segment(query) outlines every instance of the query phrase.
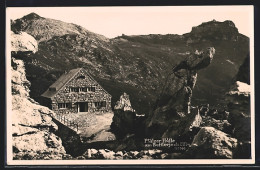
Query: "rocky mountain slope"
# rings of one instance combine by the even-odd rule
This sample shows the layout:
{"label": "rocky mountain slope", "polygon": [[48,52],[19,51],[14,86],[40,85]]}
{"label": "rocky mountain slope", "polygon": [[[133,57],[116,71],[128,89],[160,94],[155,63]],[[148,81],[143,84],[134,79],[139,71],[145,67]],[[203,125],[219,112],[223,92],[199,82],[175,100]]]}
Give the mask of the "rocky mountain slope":
{"label": "rocky mountain slope", "polygon": [[27,77],[32,84],[30,93],[33,98],[40,102],[39,96],[65,71],[78,67],[83,67],[113,96],[112,103],[114,105],[116,101],[123,92],[130,94],[133,107],[140,113],[148,113],[151,107],[161,92],[162,88],[162,84],[171,72],[174,65],[185,59],[192,53],[210,46],[214,46],[217,52],[214,60],[210,66],[199,71],[198,81],[193,93],[194,103],[207,103],[214,104],[218,103],[231,84],[231,80],[236,74],[245,57],[249,52],[249,39],[245,36],[240,34],[232,21],[219,22],[215,21],[206,22],[196,27],[193,27],[191,32],[183,35],[176,35],[172,34],[164,35],[152,35],[128,36],[124,35],[111,39],[105,37],[91,32],[80,26],[51,19],[41,17],[33,13],[12,22],[12,30],[17,32],[21,30],[33,36],[39,43],[39,50],[24,62],[27,70]]}

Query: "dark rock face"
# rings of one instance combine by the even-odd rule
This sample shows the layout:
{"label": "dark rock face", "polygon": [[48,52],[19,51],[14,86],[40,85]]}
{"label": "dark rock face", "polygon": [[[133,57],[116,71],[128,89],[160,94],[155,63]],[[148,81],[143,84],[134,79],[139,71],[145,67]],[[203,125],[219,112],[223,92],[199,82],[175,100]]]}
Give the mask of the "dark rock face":
{"label": "dark rock face", "polygon": [[158,100],[154,110],[150,116],[147,121],[148,125],[147,124],[148,130],[148,135],[153,133],[153,136],[160,135],[156,137],[158,137],[166,131],[169,125],[177,123],[178,119],[180,119],[191,112],[191,103],[192,91],[195,86],[197,78],[197,71],[208,66],[211,62],[215,53],[215,49],[211,47],[205,51],[200,52],[196,52],[188,57],[188,58],[177,65],[173,69],[173,74],[170,74],[167,80],[165,85],[163,86],[163,90]]}
{"label": "dark rock face", "polygon": [[247,159],[252,158],[251,151],[251,142],[247,141],[245,142],[239,142],[236,149],[233,153],[233,158],[236,159],[236,158],[239,159]]}
{"label": "dark rock face", "polygon": [[242,82],[246,82],[244,83],[250,84],[250,55],[248,54],[243,63],[240,67],[238,72],[236,76],[236,80]]}
{"label": "dark rock face", "polygon": [[226,96],[226,100],[228,104],[228,108],[230,113],[228,121],[231,123],[234,129],[234,136],[238,139],[243,141],[247,141],[251,140],[251,120],[250,99],[250,87],[248,84],[241,82],[237,81]]}
{"label": "dark rock face", "polygon": [[233,158],[233,151],[236,149],[237,145],[237,139],[229,137],[228,135],[221,131],[214,129],[216,128],[210,127],[203,127],[198,133],[195,137],[189,149],[185,154],[186,159],[187,158],[200,159],[215,159],[222,158],[229,159]]}
{"label": "dark rock face", "polygon": [[135,123],[135,118],[136,116],[134,112],[128,111],[119,110],[115,110],[114,113],[113,121],[111,125],[111,129],[118,139],[123,138],[126,134],[135,132],[134,131]]}
{"label": "dark rock face", "polygon": [[228,107],[228,111],[230,112],[228,120],[232,125],[234,129],[234,137],[236,137],[239,141],[243,143],[244,142],[248,143],[251,139],[251,120],[250,99],[250,95],[251,91],[249,75],[250,74],[249,59],[249,55],[248,55],[244,62],[240,67],[238,72],[235,78],[236,78],[236,82],[231,86],[229,91],[226,95],[226,102]]}
{"label": "dark rock face", "polygon": [[232,126],[231,126],[233,131],[232,136],[233,136],[238,139],[238,146],[236,150],[234,152],[234,158],[240,158],[238,159],[246,158],[250,158],[251,156],[251,121],[250,98],[251,91],[250,80],[250,63],[249,54],[240,67],[238,72],[235,78],[236,82],[234,82],[229,91],[226,95],[226,101],[228,108],[229,113],[228,120]]}

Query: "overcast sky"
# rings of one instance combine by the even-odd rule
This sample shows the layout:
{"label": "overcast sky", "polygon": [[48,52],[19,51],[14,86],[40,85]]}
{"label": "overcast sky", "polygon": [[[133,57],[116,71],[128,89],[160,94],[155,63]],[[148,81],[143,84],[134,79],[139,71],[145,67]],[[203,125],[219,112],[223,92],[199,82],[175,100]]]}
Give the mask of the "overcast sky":
{"label": "overcast sky", "polygon": [[91,31],[105,36],[111,38],[124,34],[129,35],[160,34],[182,34],[190,32],[193,26],[199,25],[203,22],[206,22],[214,19],[218,21],[232,20],[234,22],[240,33],[251,37],[253,34],[253,6],[197,6],[178,7],[171,6],[169,7],[47,7],[30,8],[26,7],[12,8],[7,8],[7,14],[9,18],[14,19],[20,18],[32,12],[34,12],[43,17],[55,19],[80,25]]}

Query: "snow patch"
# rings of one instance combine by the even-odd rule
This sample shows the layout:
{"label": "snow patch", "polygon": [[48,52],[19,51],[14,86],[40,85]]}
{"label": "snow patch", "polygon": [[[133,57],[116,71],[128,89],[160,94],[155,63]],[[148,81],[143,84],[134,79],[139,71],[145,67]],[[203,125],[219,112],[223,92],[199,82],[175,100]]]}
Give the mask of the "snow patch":
{"label": "snow patch", "polygon": [[237,89],[238,87],[238,91],[243,92],[251,93],[250,92],[250,85],[246,83],[238,81],[235,83],[238,85]]}
{"label": "snow patch", "polygon": [[246,83],[238,81],[236,81],[235,85],[232,87],[230,92],[228,93],[231,95],[236,94],[240,95],[241,94],[247,96],[250,94],[250,85]]}

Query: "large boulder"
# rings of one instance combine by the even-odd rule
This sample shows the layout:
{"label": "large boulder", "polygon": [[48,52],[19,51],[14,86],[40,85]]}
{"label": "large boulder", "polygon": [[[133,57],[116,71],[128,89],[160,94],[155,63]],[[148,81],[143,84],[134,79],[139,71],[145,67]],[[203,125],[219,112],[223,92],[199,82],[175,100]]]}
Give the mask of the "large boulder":
{"label": "large boulder", "polygon": [[238,72],[236,76],[236,81],[244,82],[245,83],[250,84],[250,55],[248,54],[243,63],[240,67]]}
{"label": "large boulder", "polygon": [[22,152],[26,153],[26,151],[30,151],[32,158],[30,159],[36,159],[33,157],[36,157],[37,153],[42,154],[48,154],[49,159],[50,157],[54,159],[62,159],[62,156],[66,153],[63,146],[62,147],[62,142],[60,138],[56,138],[58,137],[52,133],[51,133],[47,131],[39,130],[37,131],[32,131],[22,134],[16,135],[18,136],[13,137],[13,147],[15,147],[17,153],[14,154],[14,158],[17,159],[23,159],[24,155],[23,157],[21,153]]}
{"label": "large boulder", "polygon": [[226,120],[219,120],[215,119],[210,116],[205,116],[207,117],[203,117],[201,127],[213,127],[218,130],[222,131],[228,134],[232,134],[233,133],[233,129],[230,123]]}
{"label": "large boulder", "polygon": [[25,32],[20,32],[17,34],[16,34],[13,32],[11,32],[11,51],[16,52],[32,52],[34,53],[38,51],[38,44],[36,40],[30,35]]}
{"label": "large boulder", "polygon": [[212,127],[203,127],[194,138],[192,143],[190,147],[185,154],[184,157],[188,158],[199,159],[217,159],[221,158],[225,159],[229,159],[233,158],[233,153],[236,149],[237,145],[237,139],[231,137],[225,133],[216,129]]}
{"label": "large boulder", "polygon": [[162,136],[162,138],[170,138],[168,137],[174,138],[175,141],[191,143],[194,137],[198,132],[201,126],[202,122],[202,118],[199,112],[199,109],[197,108],[192,108],[191,111],[191,113],[179,119],[175,119],[173,124],[169,125],[169,126],[166,131]]}

